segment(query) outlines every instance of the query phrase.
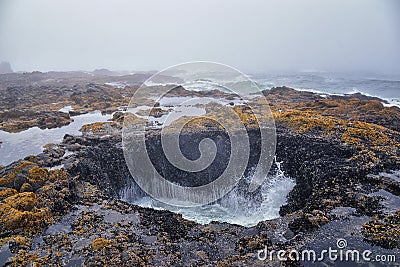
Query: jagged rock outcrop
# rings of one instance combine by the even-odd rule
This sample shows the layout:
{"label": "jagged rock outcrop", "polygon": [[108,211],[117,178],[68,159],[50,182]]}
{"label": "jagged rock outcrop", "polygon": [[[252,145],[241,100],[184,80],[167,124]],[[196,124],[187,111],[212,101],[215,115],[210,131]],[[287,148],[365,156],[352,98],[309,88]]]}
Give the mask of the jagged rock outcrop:
{"label": "jagged rock outcrop", "polygon": [[0,74],[11,73],[13,72],[13,69],[12,71],[11,66],[9,62],[2,61],[0,64]]}

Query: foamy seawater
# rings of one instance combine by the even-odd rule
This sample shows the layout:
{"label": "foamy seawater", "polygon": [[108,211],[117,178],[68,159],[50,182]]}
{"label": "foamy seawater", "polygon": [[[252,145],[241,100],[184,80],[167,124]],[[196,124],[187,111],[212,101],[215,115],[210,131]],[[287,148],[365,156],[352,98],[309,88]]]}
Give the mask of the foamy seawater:
{"label": "foamy seawater", "polygon": [[[216,203],[195,207],[179,207],[165,204],[148,196],[131,200],[128,198],[135,196],[135,192],[129,192],[129,190],[135,190],[134,187],[124,189],[123,196],[129,196],[122,198],[125,201],[142,207],[151,208],[158,210],[168,210],[182,215],[183,218],[202,224],[207,224],[213,221],[224,222],[250,227],[256,225],[262,221],[274,219],[279,217],[279,208],[287,203],[287,196],[294,187],[295,183],[294,179],[287,177],[281,169],[280,163],[278,161],[276,164],[278,168],[276,175],[266,177],[261,186],[262,201],[256,208],[248,207],[251,203],[249,199],[246,207],[243,206],[243,197],[231,192]],[[239,205],[239,198],[242,198]]]}
{"label": "foamy seawater", "polygon": [[348,94],[359,93],[370,96],[378,97],[389,102],[386,106],[396,106],[400,107],[400,75],[388,75],[364,73],[338,73],[319,71],[308,71],[306,72],[278,73],[255,74],[251,76],[259,85],[263,89],[269,89],[273,87],[286,86],[300,90],[309,91],[321,94],[337,94],[341,95]]}
{"label": "foamy seawater", "polygon": [[274,219],[279,217],[279,208],[287,203],[287,195],[292,190],[295,185],[295,183],[293,179],[286,177],[269,177],[270,181],[266,180],[262,185],[263,202],[259,208],[252,212],[241,212],[235,208],[225,207],[218,203],[211,204],[197,207],[184,208],[167,205],[150,197],[144,197],[132,203],[144,207],[162,210],[167,210],[181,214],[183,218],[202,224],[207,224],[213,221],[224,222],[250,227],[256,225],[261,221]]}

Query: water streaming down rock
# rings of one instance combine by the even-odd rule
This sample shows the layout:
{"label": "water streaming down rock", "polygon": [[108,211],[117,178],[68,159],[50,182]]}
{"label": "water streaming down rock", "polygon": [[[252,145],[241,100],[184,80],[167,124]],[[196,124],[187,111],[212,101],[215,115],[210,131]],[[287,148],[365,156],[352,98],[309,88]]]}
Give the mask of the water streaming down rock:
{"label": "water streaming down rock", "polygon": [[279,217],[279,208],[287,202],[286,196],[296,184],[292,178],[285,176],[284,172],[281,168],[281,162],[275,161],[274,169],[274,173],[266,177],[260,189],[261,197],[260,203],[254,203],[255,200],[247,198],[235,188],[229,193],[219,200],[211,204],[197,207],[184,208],[168,205],[152,198],[144,193],[132,179],[127,186],[121,189],[120,195],[122,200],[134,204],[144,207],[163,210],[169,210],[176,213],[180,213],[185,218],[202,224],[206,224],[215,221],[225,222],[247,226],[254,226],[260,221],[272,219]]}

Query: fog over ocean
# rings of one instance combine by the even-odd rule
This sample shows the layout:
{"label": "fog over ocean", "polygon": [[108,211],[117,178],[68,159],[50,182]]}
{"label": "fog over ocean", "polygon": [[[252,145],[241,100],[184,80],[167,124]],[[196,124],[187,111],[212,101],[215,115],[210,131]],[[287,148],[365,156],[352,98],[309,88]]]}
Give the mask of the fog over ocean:
{"label": "fog over ocean", "polygon": [[254,80],[264,89],[280,86],[285,86],[300,90],[312,91],[324,94],[346,94],[361,93],[365,95],[378,97],[388,101],[390,104],[400,106],[400,75],[365,74],[343,73],[323,72],[312,71],[308,72],[291,72],[256,74],[249,76]]}

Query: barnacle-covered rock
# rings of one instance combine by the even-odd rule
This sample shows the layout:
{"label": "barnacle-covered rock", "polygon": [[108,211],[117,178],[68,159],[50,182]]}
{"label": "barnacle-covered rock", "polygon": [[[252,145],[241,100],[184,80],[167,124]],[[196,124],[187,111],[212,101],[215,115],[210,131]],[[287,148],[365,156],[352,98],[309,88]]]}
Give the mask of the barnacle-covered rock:
{"label": "barnacle-covered rock", "polygon": [[365,238],[372,243],[389,249],[394,248],[400,248],[400,209],[396,213],[384,216],[381,219],[377,218],[364,224],[363,223],[362,232]]}

